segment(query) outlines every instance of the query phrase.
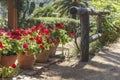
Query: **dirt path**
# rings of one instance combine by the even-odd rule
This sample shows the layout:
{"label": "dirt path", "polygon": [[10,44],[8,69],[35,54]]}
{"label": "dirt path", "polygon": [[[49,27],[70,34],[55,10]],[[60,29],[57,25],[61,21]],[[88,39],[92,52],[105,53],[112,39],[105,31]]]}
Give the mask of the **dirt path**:
{"label": "dirt path", "polygon": [[105,47],[100,51],[97,54],[96,52],[96,56],[92,57],[90,61],[86,63],[78,62],[80,61],[75,58],[70,59],[69,61],[65,61],[61,63],[54,65],[50,66],[48,70],[46,70],[43,72],[42,73],[39,78],[41,78],[38,80],[120,80],[120,39],[118,39],[118,41]]}

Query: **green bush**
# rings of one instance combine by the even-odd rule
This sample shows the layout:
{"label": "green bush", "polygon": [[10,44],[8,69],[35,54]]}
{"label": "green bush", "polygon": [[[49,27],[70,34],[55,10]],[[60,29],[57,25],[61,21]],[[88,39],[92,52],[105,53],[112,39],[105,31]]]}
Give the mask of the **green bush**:
{"label": "green bush", "polygon": [[102,0],[103,4],[98,4],[101,2],[99,1],[92,1],[92,2],[94,5],[96,9],[103,10],[109,10],[110,11],[110,15],[105,15],[103,19],[102,31],[105,32],[107,32],[107,36],[104,37],[108,40],[106,41],[113,41],[119,36],[120,32],[119,29],[120,31],[120,12],[119,14],[120,10],[120,6],[119,8],[120,2],[120,1],[114,0],[116,1]]}
{"label": "green bush", "polygon": [[76,20],[68,18],[63,18],[49,17],[42,17],[38,18],[33,18],[26,20],[21,21],[24,22],[19,25],[21,27],[19,28],[31,27],[33,25],[40,25],[38,24],[43,23],[47,26],[51,26],[51,27],[58,23],[63,23],[65,26],[67,31],[71,31],[79,27],[79,20]]}

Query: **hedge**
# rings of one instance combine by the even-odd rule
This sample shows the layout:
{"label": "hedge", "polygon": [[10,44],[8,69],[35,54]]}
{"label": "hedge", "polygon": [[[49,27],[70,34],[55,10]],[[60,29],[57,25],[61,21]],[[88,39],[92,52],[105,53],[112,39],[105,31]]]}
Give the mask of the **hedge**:
{"label": "hedge", "polygon": [[55,25],[57,23],[63,23],[65,25],[66,29],[70,31],[71,29],[72,31],[74,27],[74,29],[79,27],[79,22],[80,24],[79,20],[77,20],[69,18],[63,18],[49,17],[40,17],[38,18],[32,18],[25,20],[22,21],[22,23],[19,23],[19,27],[21,28],[30,27],[33,25],[37,26],[38,25],[41,23],[43,23],[47,26],[51,26],[51,27]]}

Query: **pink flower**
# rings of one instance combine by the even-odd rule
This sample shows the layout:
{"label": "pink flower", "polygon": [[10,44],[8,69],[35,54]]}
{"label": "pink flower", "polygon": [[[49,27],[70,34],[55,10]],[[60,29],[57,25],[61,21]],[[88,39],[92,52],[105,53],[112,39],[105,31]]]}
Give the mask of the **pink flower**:
{"label": "pink flower", "polygon": [[23,48],[26,48],[24,49],[28,48],[28,43],[24,43],[23,46]]}

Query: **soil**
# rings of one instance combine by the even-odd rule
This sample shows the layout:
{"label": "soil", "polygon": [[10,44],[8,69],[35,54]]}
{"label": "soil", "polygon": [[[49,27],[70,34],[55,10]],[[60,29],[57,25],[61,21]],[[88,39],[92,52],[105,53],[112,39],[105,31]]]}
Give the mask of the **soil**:
{"label": "soil", "polygon": [[95,56],[91,56],[90,60],[88,61],[90,62],[80,62],[78,58],[73,57],[68,60],[66,60],[61,63],[56,64],[51,66],[43,72],[40,75],[38,80],[120,80],[120,39],[117,40],[117,41],[104,47],[104,48],[97,53],[96,54]]}

